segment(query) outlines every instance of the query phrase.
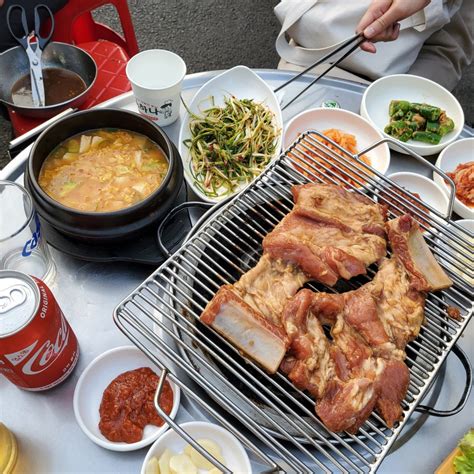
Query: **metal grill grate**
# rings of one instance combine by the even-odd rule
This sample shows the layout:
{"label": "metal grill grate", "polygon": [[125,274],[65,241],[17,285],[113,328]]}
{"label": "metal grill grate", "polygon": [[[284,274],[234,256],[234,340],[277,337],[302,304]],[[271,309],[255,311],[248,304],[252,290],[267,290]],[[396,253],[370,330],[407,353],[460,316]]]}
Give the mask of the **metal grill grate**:
{"label": "metal grill grate", "polygon": [[[217,211],[178,251],[116,308],[114,318],[120,329],[159,365],[168,367],[175,375],[169,374],[184,391],[214,416],[220,414],[201,395],[181,381],[183,375],[205,391],[228,414],[240,422],[239,429],[233,432],[272,470],[278,468],[251,439],[255,437],[272,452],[276,463],[282,458],[296,472],[311,472],[316,469],[325,472],[372,472],[377,468],[418,403],[427,391],[441,365],[472,315],[471,299],[473,271],[472,235],[434,209],[420,210],[409,202],[406,191],[364,163],[359,157],[390,139],[385,139],[354,156],[332,142],[338,153],[319,141],[320,132],[312,131],[304,134],[254,182],[237,197]],[[395,428],[389,429],[375,412],[355,435],[328,432],[314,413],[314,401],[305,393],[299,390],[281,373],[270,376],[213,330],[199,322],[201,312],[221,285],[234,282],[259,261],[262,238],[292,209],[291,186],[309,181],[339,184],[384,203],[388,197],[395,212],[408,208],[426,230],[425,238],[434,254],[453,279],[454,285],[448,290],[428,295],[425,308],[426,320],[418,338],[408,345],[406,362],[410,369],[411,378],[407,395],[403,403],[404,418]],[[339,284],[334,289],[318,284],[308,286],[315,291],[344,291],[357,287],[371,279],[377,270],[370,267],[367,276]],[[460,309],[460,321],[450,318],[447,312],[450,305]],[[450,215],[454,196],[450,198]],[[410,152],[417,159],[424,160]]]}

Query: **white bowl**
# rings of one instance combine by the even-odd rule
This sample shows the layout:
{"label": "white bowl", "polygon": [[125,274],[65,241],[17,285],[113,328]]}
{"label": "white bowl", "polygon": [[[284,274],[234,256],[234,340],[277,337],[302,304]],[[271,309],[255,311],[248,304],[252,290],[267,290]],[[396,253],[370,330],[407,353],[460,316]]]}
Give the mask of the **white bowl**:
{"label": "white bowl", "polygon": [[[239,99],[252,99],[258,102],[263,102],[274,115],[275,126],[281,131],[283,127],[282,114],[278,99],[269,85],[250,69],[244,66],[237,66],[215,77],[203,85],[195,95],[188,109],[193,113],[200,115],[202,110],[211,105],[210,98],[214,97],[214,104],[218,106],[224,106],[224,98],[232,95]],[[216,198],[211,198],[202,192],[195,184],[190,168],[190,153],[184,141],[192,137],[189,126],[190,117],[187,113],[182,123],[179,135],[178,149],[183,162],[185,179],[194,192],[204,201],[213,203],[218,202],[228,197],[228,195]],[[276,145],[272,161],[279,156],[281,149],[281,132]],[[246,186],[242,185],[234,194],[238,192]]]}
{"label": "white bowl", "polygon": [[[213,440],[221,449],[221,453],[224,459],[226,467],[234,473],[251,473],[252,470],[249,458],[243,446],[234,435],[227,430],[220,426],[212,423],[198,421],[194,421],[180,424],[181,428],[192,437],[196,440],[203,438]],[[153,456],[159,458],[167,448],[176,454],[181,454],[188,443],[183,439],[173,430],[169,430],[158,439],[151,447],[148,452],[142,465],[141,474],[145,474],[147,465]],[[204,473],[206,470],[199,470],[199,473]]]}
{"label": "white bowl", "polygon": [[[383,138],[382,134],[371,124],[367,120],[352,112],[340,109],[320,108],[315,108],[303,112],[294,117],[287,125],[283,137],[283,146],[285,150],[297,139],[299,135],[309,130],[316,130],[322,132],[328,129],[334,128],[353,135],[356,137],[357,145],[357,150],[361,151]],[[382,174],[386,173],[390,164],[390,151],[387,144],[382,144],[365,154],[370,160],[371,166]]]}
{"label": "white bowl", "polygon": [[[436,162],[436,166],[444,172],[453,172],[459,164],[466,163],[470,161],[474,161],[474,138],[467,138],[455,142],[448,146],[439,156]],[[456,198],[455,197],[454,206],[454,210],[457,214],[466,219],[474,219],[474,209],[469,207]],[[433,172],[433,178],[441,187],[448,196],[451,192],[451,188],[438,173]]]}
{"label": "white bowl", "polygon": [[[422,201],[438,211],[445,217],[447,216],[449,201],[445,193],[439,185],[430,179],[417,173],[407,172],[398,172],[390,175],[387,177],[400,186],[413,193],[418,193]],[[438,217],[430,212],[428,213],[434,218]]]}
{"label": "white bowl", "polygon": [[[361,115],[366,118],[374,125],[387,137],[393,138],[383,132],[384,128],[389,122],[389,105],[391,100],[407,100],[411,102],[425,103],[439,107],[446,111],[447,115],[452,118],[455,124],[454,130],[442,138],[439,144],[427,144],[411,140],[403,144],[408,148],[418,154],[424,156],[438,153],[459,136],[464,126],[464,112],[458,101],[451,93],[435,82],[421,77],[407,74],[398,74],[381,78],[372,83],[365,91],[361,103]],[[392,147],[398,151],[405,153],[405,151],[397,147]]]}
{"label": "white bowl", "polygon": [[[160,427],[149,425],[145,426],[142,440],[134,443],[113,442],[104,437],[100,431],[98,425],[100,420],[99,409],[103,393],[107,386],[121,373],[143,367],[150,367],[158,376],[161,370],[157,367],[135,346],[122,346],[107,351],[95,358],[86,368],[81,375],[75,387],[73,402],[74,412],[77,422],[83,431],[93,442],[106,449],[117,451],[129,451],[142,448],[152,443],[169,428],[166,423]],[[180,388],[170,381],[173,392],[173,406],[169,417],[174,418],[179,408],[180,396]]]}

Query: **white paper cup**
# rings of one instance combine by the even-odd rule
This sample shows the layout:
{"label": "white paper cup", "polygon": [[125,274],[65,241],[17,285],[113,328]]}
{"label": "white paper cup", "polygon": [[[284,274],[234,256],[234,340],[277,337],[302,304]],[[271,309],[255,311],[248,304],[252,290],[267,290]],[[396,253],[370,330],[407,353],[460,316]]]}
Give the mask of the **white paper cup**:
{"label": "white paper cup", "polygon": [[131,58],[126,66],[126,74],[131,84],[139,112],[160,126],[166,126],[176,121],[179,115],[180,105],[180,96],[183,80],[186,73],[186,65],[181,57],[174,53],[166,50],[156,49],[141,52]]}

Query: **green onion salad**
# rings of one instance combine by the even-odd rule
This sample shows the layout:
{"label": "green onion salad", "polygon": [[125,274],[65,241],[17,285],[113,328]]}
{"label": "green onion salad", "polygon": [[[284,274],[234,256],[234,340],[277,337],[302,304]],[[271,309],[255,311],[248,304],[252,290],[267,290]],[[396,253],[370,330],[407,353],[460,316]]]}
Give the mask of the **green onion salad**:
{"label": "green onion salad", "polygon": [[189,148],[191,157],[190,164],[190,169],[197,187],[209,197],[225,197],[235,192],[240,185],[248,183],[260,174],[273,157],[275,152],[280,132],[274,122],[274,114],[262,103],[249,99],[238,99],[232,95],[224,98],[225,105],[221,107],[214,105],[214,97],[210,98],[212,106],[202,112],[200,116],[188,111],[191,117],[190,124],[191,138],[183,142]]}

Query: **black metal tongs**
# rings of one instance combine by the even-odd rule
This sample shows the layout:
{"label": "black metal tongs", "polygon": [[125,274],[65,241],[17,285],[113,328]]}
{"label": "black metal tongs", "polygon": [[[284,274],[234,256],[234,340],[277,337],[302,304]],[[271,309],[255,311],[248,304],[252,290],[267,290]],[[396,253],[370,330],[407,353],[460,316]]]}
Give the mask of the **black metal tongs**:
{"label": "black metal tongs", "polygon": [[317,66],[326,62],[353,43],[356,43],[335,62],[329,65],[329,67],[321,74],[316,77],[316,78],[294,97],[281,108],[284,110],[330,71],[351,54],[366,40],[362,33],[359,33],[349,38],[342,43],[335,49],[296,75],[286,82],[274,89],[275,93],[282,89]]}

